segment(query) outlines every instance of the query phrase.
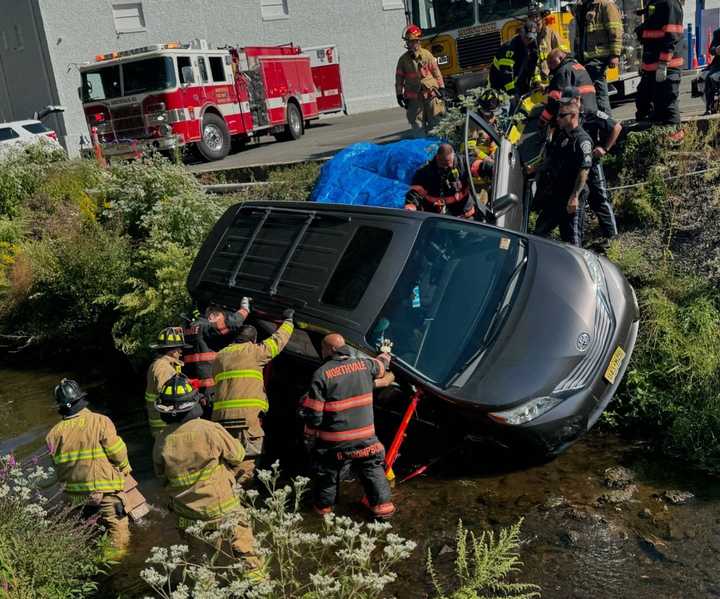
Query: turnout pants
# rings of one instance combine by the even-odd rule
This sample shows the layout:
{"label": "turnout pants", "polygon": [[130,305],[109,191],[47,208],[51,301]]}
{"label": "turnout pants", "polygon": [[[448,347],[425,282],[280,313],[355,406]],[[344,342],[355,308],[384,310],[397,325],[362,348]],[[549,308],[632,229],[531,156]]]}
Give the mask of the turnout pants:
{"label": "turnout pants", "polygon": [[315,449],[312,454],[314,487],[313,492],[315,507],[320,508],[333,507],[337,500],[338,489],[341,478],[341,472],[349,467],[353,468],[361,482],[370,507],[374,512],[391,502],[391,492],[384,470],[385,449],[381,446],[376,452],[364,456],[365,450],[351,450],[339,451],[331,449]]}
{"label": "turnout pants", "polygon": [[414,133],[421,136],[430,131],[436,125],[439,118],[445,111],[444,102],[437,97],[427,98],[419,97],[411,99],[406,99],[406,117]]}
{"label": "turnout pants", "polygon": [[535,236],[549,237],[553,230],[559,227],[561,239],[565,242],[572,244],[578,247],[582,247],[582,230],[584,219],[584,208],[587,197],[587,187],[580,193],[578,208],[574,214],[568,214],[567,209],[568,194],[557,195],[550,192],[539,207],[539,212],[534,231]]}
{"label": "turnout pants", "polygon": [[243,409],[245,417],[241,417],[219,421],[228,432],[239,439],[245,450],[245,458],[238,469],[237,478],[238,483],[243,484],[253,479],[256,462],[264,453],[264,431],[262,427],[261,411],[253,409]]}
{"label": "turnout pants", "polygon": [[617,235],[617,227],[614,212],[607,187],[607,183],[602,164],[595,161],[589,173],[587,183],[589,192],[588,195],[588,202],[591,209],[595,214],[597,218],[602,232],[605,237],[609,239]]}
{"label": "turnout pants", "polygon": [[68,499],[73,506],[81,511],[81,515],[85,519],[97,518],[97,522],[106,529],[109,545],[104,551],[104,558],[112,560],[118,560],[125,556],[129,547],[130,539],[129,519],[125,511],[121,500],[117,495],[110,493],[92,493],[90,494],[68,494]]}
{"label": "turnout pants", "polygon": [[588,61],[584,64],[585,69],[593,82],[596,90],[596,98],[599,110],[600,110],[611,116],[611,108],[608,91],[607,80],[607,73],[609,57],[604,57],[600,58],[595,58]]}
{"label": "turnout pants", "polygon": [[655,79],[655,71],[643,71],[636,95],[636,120],[647,120],[659,124],[680,124],[680,113],[678,100],[681,75],[680,69],[668,69],[666,80],[658,84]]}

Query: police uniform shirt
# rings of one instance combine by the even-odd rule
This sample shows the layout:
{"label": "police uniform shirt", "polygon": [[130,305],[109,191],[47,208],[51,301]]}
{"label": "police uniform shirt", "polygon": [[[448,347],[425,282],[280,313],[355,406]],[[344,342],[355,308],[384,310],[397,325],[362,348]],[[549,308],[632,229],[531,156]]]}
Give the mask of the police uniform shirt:
{"label": "police uniform shirt", "polygon": [[593,142],[589,134],[580,126],[569,132],[559,130],[557,136],[550,142],[548,155],[550,166],[554,195],[566,201],[572,191],[578,174],[581,169],[591,169],[593,158],[592,159]]}
{"label": "police uniform shirt", "polygon": [[582,116],[581,126],[590,137],[595,147],[599,146],[604,147],[612,131],[618,122],[602,111],[597,111],[594,113],[589,113]]}

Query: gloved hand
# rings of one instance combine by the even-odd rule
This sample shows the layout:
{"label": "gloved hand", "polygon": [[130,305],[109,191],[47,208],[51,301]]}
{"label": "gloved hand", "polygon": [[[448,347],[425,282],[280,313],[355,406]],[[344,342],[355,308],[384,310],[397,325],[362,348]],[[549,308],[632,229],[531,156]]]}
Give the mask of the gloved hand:
{"label": "gloved hand", "polygon": [[293,320],[295,312],[293,308],[289,308],[285,310],[284,310],[282,314],[283,318],[286,320]]}
{"label": "gloved hand", "polygon": [[246,297],[243,297],[241,301],[240,308],[248,312],[250,311],[250,298]]}
{"label": "gloved hand", "polygon": [[668,66],[666,62],[659,62],[658,65],[655,76],[656,83],[663,83],[667,78],[667,70]]}
{"label": "gloved hand", "polygon": [[396,97],[398,105],[403,108],[406,108],[406,103],[404,98],[402,94],[397,94]]}
{"label": "gloved hand", "polygon": [[446,101],[450,100],[450,94],[447,88],[442,87],[437,89],[437,94],[440,99],[444,101]]}

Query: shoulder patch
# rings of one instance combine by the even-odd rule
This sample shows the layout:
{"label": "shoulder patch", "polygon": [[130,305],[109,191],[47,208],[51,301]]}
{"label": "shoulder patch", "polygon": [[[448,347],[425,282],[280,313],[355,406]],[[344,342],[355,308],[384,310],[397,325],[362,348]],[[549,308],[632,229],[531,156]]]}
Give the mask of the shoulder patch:
{"label": "shoulder patch", "polygon": [[589,154],[592,152],[593,146],[592,142],[586,139],[583,139],[580,144],[580,148],[583,153]]}
{"label": "shoulder patch", "polygon": [[609,118],[609,115],[600,110],[598,110],[597,112],[596,110],[595,116],[601,119],[606,120]]}

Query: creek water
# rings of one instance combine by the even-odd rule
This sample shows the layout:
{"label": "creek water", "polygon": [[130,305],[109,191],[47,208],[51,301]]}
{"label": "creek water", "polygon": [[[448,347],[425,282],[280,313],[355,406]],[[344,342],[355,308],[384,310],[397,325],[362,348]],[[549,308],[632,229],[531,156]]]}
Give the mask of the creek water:
{"label": "creek water", "polygon": [[[647,443],[630,442],[612,434],[594,430],[557,459],[539,466],[515,466],[491,448],[467,448],[433,465],[426,475],[396,486],[393,495],[399,511],[393,521],[396,532],[419,543],[414,556],[400,568],[400,583],[389,590],[398,598],[432,597],[424,567],[427,550],[431,549],[441,573],[450,572],[454,558],[454,533],[459,518],[468,529],[478,532],[512,524],[523,516],[521,558],[525,565],[516,580],[539,584],[547,598],[720,598],[720,482],[663,457]],[[152,546],[179,543],[172,516],[161,508],[160,487],[152,475],[151,442],[144,422],[141,379],[135,384],[118,383],[98,375],[78,379],[90,393],[91,408],[111,415],[128,446],[134,471],[147,498],[156,507],[142,527],[134,527],[131,555],[102,582],[102,596],[140,597],[149,593],[137,576]],[[25,456],[42,448],[44,435],[57,420],[51,388],[66,372],[0,370],[4,384],[0,389],[0,452]],[[362,516],[355,504],[362,494],[356,483],[343,484],[340,513]],[[614,491],[606,481],[609,467],[633,478]],[[398,474],[409,472],[418,456],[401,455]],[[694,497],[682,504],[673,504],[674,490],[693,493]],[[430,448],[428,456],[443,453]]]}

